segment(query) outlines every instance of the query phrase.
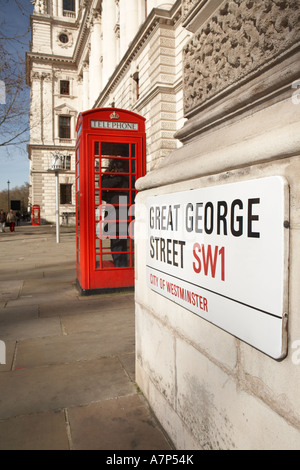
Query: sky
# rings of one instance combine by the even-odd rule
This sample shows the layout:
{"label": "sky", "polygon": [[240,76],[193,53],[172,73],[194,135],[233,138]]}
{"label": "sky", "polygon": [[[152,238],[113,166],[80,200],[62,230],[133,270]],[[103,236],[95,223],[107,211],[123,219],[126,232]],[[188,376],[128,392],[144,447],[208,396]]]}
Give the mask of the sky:
{"label": "sky", "polygon": [[[23,36],[17,40],[10,40],[5,42],[5,46],[17,54],[24,59],[26,52],[28,52],[30,47],[29,44],[31,39],[30,24],[30,16],[33,11],[33,6],[30,0],[0,0],[0,36],[5,35],[5,37],[15,37],[21,35]],[[12,189],[17,186],[22,186],[25,182],[29,182],[29,163],[27,149],[27,145],[29,142],[29,133],[26,133],[27,142],[23,144],[6,147],[0,147],[0,191],[8,189],[7,181],[10,181],[9,189]],[[24,82],[24,88],[23,93],[30,94],[30,89]],[[23,117],[27,120],[29,115],[29,108],[27,116]],[[1,101],[0,106],[4,106]]]}

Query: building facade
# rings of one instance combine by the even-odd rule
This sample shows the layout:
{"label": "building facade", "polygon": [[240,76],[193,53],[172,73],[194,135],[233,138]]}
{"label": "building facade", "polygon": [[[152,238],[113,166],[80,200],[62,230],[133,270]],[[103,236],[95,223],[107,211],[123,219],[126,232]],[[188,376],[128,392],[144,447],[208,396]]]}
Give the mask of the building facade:
{"label": "building facade", "polygon": [[135,236],[136,370],[136,382],[177,449],[300,449],[300,379],[299,252],[300,98],[299,1],[189,0],[160,1],[130,0],[36,1],[32,21],[32,45],[27,64],[28,81],[32,90],[30,158],[31,168],[31,203],[40,204],[43,220],[55,220],[55,181],[48,169],[52,153],[58,150],[64,155],[64,171],[60,176],[61,190],[60,213],[74,211],[74,162],[75,124],[78,112],[93,108],[114,107],[131,110],[146,118],[147,175],[137,181]]}
{"label": "building facade", "polygon": [[74,169],[75,126],[79,112],[98,107],[118,107],[136,112],[146,118],[147,128],[147,161],[148,169],[154,168],[160,160],[180,143],[174,139],[174,133],[183,125],[182,72],[182,48],[190,33],[181,26],[182,2],[173,0],[162,2],[158,0],[90,0],[86,1],[72,0],[36,0],[34,6],[34,11],[31,18],[32,38],[30,51],[27,55],[27,81],[31,88],[30,124],[31,128],[29,151],[31,188],[30,203],[40,205],[42,221],[55,221],[55,175],[48,171],[55,152],[59,151],[63,158],[63,170],[60,174],[60,220],[71,222],[75,212]]}

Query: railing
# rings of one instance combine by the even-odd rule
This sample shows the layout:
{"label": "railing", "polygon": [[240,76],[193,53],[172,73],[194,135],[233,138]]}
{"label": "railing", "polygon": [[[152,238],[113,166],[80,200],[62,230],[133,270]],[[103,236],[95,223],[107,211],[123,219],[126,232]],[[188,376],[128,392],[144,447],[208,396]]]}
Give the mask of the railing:
{"label": "railing", "polygon": [[63,11],[63,16],[66,17],[75,18],[76,16],[75,12],[74,11],[64,10]]}

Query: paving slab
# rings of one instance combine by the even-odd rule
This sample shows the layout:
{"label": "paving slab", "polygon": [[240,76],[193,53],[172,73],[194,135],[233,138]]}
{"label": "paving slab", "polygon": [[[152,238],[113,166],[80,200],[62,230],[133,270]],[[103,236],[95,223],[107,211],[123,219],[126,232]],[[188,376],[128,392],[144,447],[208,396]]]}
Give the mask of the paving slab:
{"label": "paving slab", "polygon": [[29,279],[27,278],[34,279],[39,279],[44,277],[44,273],[45,272],[36,270],[34,266],[32,265],[26,265],[26,268],[25,266],[21,267],[14,267],[13,269],[10,267],[3,266],[3,269],[5,269],[5,273],[0,273],[0,280],[11,281]]}
{"label": "paving slab", "polygon": [[78,406],[122,396],[136,394],[136,389],[126,374],[118,358],[114,357],[107,357],[95,360],[78,362],[68,364],[29,368],[17,369],[13,372],[0,374],[0,420],[14,416],[53,410],[57,410],[68,407]]}
{"label": "paving slab", "polygon": [[[73,283],[76,278],[76,269],[75,267],[64,267],[63,271],[62,269],[58,270],[56,266],[51,269],[44,269],[44,278],[47,279],[52,279],[58,280],[62,282],[68,282],[72,281]],[[68,265],[69,266],[69,263],[65,263]]]}
{"label": "paving slab", "polygon": [[56,412],[47,412],[40,414],[34,414],[14,417],[10,419],[0,420],[0,450],[70,450],[68,435],[68,430],[64,410]]}
{"label": "paving slab", "polygon": [[90,307],[86,309],[82,306],[78,300],[77,296],[77,292],[74,287],[74,289],[66,299],[62,298],[57,299],[52,297],[52,302],[41,301],[39,305],[39,314],[41,318],[56,316],[62,317],[65,316],[77,314],[81,315],[86,313],[90,311],[99,312],[99,306],[95,303],[94,307]]}
{"label": "paving slab", "polygon": [[132,381],[133,382],[135,382],[135,351],[131,353],[130,352],[122,353],[118,355],[120,361],[124,369]]}
{"label": "paving slab", "polygon": [[134,299],[134,292],[128,293],[121,293],[101,294],[97,294],[89,296],[79,295],[78,297],[80,301],[85,304],[93,303],[97,303],[100,307],[109,307],[110,309],[114,309],[126,306],[134,308],[135,304]]}
{"label": "paving slab", "polygon": [[38,283],[33,279],[25,280],[23,285],[22,292],[22,296],[30,295],[34,294],[36,296],[43,296],[51,293],[54,298],[57,296],[62,294],[65,295],[65,293],[69,291],[70,285],[70,281],[64,281],[64,283],[61,279],[51,278],[47,278],[43,277]]}
{"label": "paving slab", "polygon": [[62,334],[60,320],[57,316],[52,318],[42,318],[34,319],[20,320],[16,322],[0,322],[0,338],[4,341],[25,339],[26,338],[30,338],[48,336],[54,336]]}
{"label": "paving slab", "polygon": [[95,312],[99,314],[108,311],[113,312],[117,310],[123,310],[131,308],[134,316],[134,294],[117,294],[98,296],[80,296],[78,291],[75,286],[75,283],[71,283],[73,287],[68,300],[61,299],[57,300],[53,298],[51,303],[44,302],[40,304],[40,316],[43,317],[56,315],[63,316],[79,314],[80,315]]}
{"label": "paving slab", "polygon": [[27,320],[28,319],[37,319],[39,314],[39,309],[38,305],[21,305],[19,306],[15,306],[11,307],[7,306],[4,308],[0,308],[0,337],[1,335],[1,323],[4,322],[10,323]]}
{"label": "paving slab", "polygon": [[[71,436],[73,448],[77,450],[147,450],[151,449],[162,450],[167,450],[172,449],[164,437],[154,417],[144,403],[139,395],[120,397],[100,403],[91,404],[87,406],[74,408],[69,409],[69,418],[71,429]],[[85,429],[85,433],[82,433],[82,429]]]}
{"label": "paving slab", "polygon": [[0,364],[0,373],[5,372],[11,371],[12,369],[15,355],[16,347],[17,344],[16,341],[5,341],[5,364]]}
{"label": "paving slab", "polygon": [[97,303],[93,304],[82,305],[79,301],[77,297],[77,292],[74,292],[72,298],[64,299],[58,299],[60,300],[53,299],[53,302],[51,304],[44,302],[40,304],[40,317],[47,317],[57,315],[61,317],[73,315],[82,315],[94,312],[99,313],[99,306]]}
{"label": "paving slab", "polygon": [[57,291],[51,290],[49,285],[49,291],[45,290],[40,292],[34,290],[30,293],[28,289],[25,295],[22,293],[18,299],[8,300],[7,305],[11,307],[20,305],[22,301],[22,305],[42,304],[46,304],[52,311],[54,302],[61,302],[66,303],[71,300],[75,298],[76,294],[75,283],[74,286],[67,282],[62,290]]}
{"label": "paving slab", "polygon": [[23,285],[23,281],[15,281],[9,280],[11,281],[0,281],[0,300],[2,301],[6,301],[14,299],[17,299],[20,294]]}
{"label": "paving slab", "polygon": [[114,335],[118,335],[118,331],[122,330],[125,334],[128,328],[130,334],[134,336],[134,312],[130,309],[121,310],[86,313],[83,312],[82,315],[71,315],[60,318],[63,329],[66,334],[72,334],[82,332],[96,331],[103,336],[103,334],[108,334],[113,341]]}
{"label": "paving slab", "polygon": [[[135,350],[134,333],[133,328],[126,330],[119,328],[117,332],[111,333],[106,330],[99,334],[99,332],[85,332],[78,334],[55,336],[23,340],[18,342],[18,345],[15,362],[15,368],[24,367],[28,368],[46,365],[50,365],[70,363],[80,361],[92,360],[103,357],[129,353],[133,354]],[[125,368],[129,367],[128,364],[124,363]]]}

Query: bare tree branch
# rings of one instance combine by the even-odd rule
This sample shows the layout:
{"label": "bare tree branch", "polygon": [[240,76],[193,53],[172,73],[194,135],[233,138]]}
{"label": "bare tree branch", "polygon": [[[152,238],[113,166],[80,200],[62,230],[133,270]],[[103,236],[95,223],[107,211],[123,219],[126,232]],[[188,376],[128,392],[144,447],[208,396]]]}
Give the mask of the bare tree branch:
{"label": "bare tree branch", "polygon": [[[29,115],[29,105],[30,99],[25,77],[25,43],[24,41],[28,30],[27,25],[24,31],[16,31],[12,34],[15,28],[14,21],[14,17],[9,25],[8,21],[0,20],[0,28],[1,32],[0,41],[0,85],[3,89],[1,94],[2,100],[5,96],[5,102],[0,102],[0,147],[16,145],[23,143],[27,141],[26,134],[29,129],[29,125],[28,121]],[[6,5],[14,3],[14,7],[24,15],[30,14],[25,8],[29,6],[19,0],[0,0],[0,5],[4,11]]]}

